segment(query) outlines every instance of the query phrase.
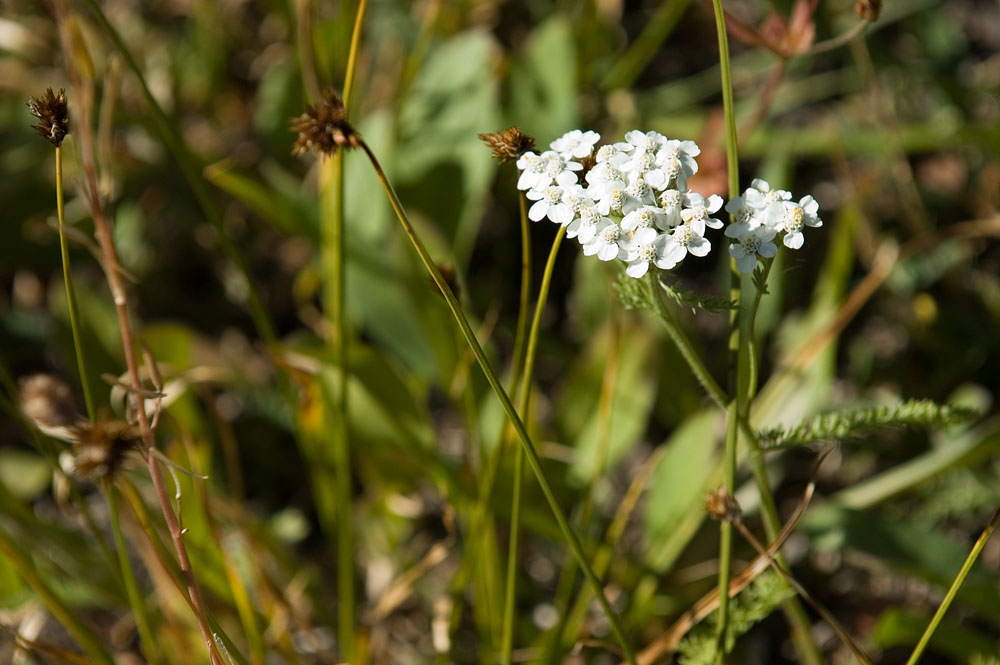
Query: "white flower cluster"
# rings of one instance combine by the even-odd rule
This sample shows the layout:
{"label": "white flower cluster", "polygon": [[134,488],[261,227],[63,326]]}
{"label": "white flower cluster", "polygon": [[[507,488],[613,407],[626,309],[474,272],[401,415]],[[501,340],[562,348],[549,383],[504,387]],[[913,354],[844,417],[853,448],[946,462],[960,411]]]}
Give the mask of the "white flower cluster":
{"label": "white flower cluster", "polygon": [[[573,130],[551,143],[549,152],[523,154],[516,163],[521,173],[517,185],[532,202],[528,215],[534,222],[546,218],[567,228],[566,235],[579,241],[586,256],[595,255],[606,262],[617,258],[627,263],[627,274],[638,279],[647,273],[650,263],[663,270],[672,269],[689,254],[700,257],[708,255],[712,245],[704,236],[707,228],[722,228],[722,221],[712,216],[722,208],[722,198],[716,195],[706,198],[687,189],[687,179],[699,170],[695,158],[701,150],[693,141],[672,140],[656,132],[629,131],[622,142],[602,146],[592,155],[600,136],[592,131]],[[791,248],[802,247],[802,226],[819,226],[818,205],[809,195],[796,204],[790,201],[791,195],[781,190],[771,190],[766,182],[756,179],[749,190],[725,207],[737,217],[725,232],[734,242],[729,248],[741,271],[751,272],[758,256],[772,257],[778,248],[771,241],[778,232],[785,232],[784,244]],[[581,184],[579,176],[584,169],[583,161],[594,156]]]}

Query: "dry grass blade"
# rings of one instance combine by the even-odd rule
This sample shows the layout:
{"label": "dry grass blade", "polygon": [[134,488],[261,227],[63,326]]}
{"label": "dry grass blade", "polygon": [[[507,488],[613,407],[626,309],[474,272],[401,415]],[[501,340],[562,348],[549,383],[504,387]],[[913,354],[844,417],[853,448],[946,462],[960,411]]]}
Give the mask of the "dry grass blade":
{"label": "dry grass blade", "polygon": [[411,595],[416,582],[434,567],[444,561],[450,552],[451,539],[434,544],[419,562],[396,579],[391,584],[381,596],[371,612],[370,621],[375,622],[383,620]]}

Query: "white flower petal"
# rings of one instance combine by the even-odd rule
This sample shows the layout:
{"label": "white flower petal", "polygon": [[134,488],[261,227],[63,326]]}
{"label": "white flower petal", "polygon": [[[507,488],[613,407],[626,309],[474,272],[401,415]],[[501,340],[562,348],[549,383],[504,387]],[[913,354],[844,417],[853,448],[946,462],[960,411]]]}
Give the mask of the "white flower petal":
{"label": "white flower petal", "polygon": [[703,237],[695,236],[690,241],[687,248],[688,252],[699,257],[704,257],[711,251],[711,243]]}

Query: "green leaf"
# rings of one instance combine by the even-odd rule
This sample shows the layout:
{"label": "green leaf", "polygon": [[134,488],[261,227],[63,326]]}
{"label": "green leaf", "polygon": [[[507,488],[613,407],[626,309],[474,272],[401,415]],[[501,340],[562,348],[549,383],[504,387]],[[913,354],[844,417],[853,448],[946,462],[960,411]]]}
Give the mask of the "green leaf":
{"label": "green leaf", "polygon": [[[640,440],[647,428],[655,395],[658,364],[655,352],[656,340],[647,327],[627,327],[622,328],[619,344],[618,365],[613,387],[609,428],[607,432],[605,469],[613,468]],[[560,422],[566,432],[576,432],[570,440],[574,442],[575,452],[570,475],[576,481],[582,483],[600,471],[596,466],[600,457],[598,449],[601,432],[600,396],[603,378],[610,355],[611,337],[608,326],[602,332],[592,337],[584,358],[584,364],[571,373],[568,385],[587,385],[588,395],[574,395],[572,404],[566,403]],[[574,427],[579,422],[582,426]]]}
{"label": "green leaf", "polygon": [[837,441],[856,437],[879,428],[941,428],[970,421],[977,416],[977,412],[969,408],[946,405],[941,405],[929,400],[911,400],[895,406],[883,406],[830,412],[816,416],[790,428],[775,427],[760,433],[759,444],[763,449],[785,448],[825,441]]}
{"label": "green leaf", "polygon": [[704,517],[703,503],[705,492],[718,482],[716,470],[717,442],[722,434],[720,412],[716,409],[707,409],[689,417],[674,433],[666,443],[667,451],[650,479],[645,509],[646,562],[656,570],[664,570],[669,566],[694,534]]}
{"label": "green leaf", "polygon": [[5,448],[0,450],[0,482],[17,498],[27,501],[35,499],[49,486],[52,472],[47,462],[40,456],[32,452],[15,449]]}

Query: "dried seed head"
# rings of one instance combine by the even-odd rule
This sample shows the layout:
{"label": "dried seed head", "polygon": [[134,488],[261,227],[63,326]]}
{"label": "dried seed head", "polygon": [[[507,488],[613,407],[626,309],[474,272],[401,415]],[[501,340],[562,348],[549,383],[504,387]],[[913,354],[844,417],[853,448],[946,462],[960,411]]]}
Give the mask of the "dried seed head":
{"label": "dried seed head", "polygon": [[535,146],[535,139],[515,126],[512,126],[502,132],[490,133],[482,133],[477,136],[492,149],[492,156],[501,162],[514,161],[526,152],[533,150]]}
{"label": "dried seed head", "polygon": [[63,381],[53,376],[44,374],[37,374],[20,379],[20,408],[27,419],[36,427],[47,435],[70,441],[70,429],[82,419],[74,401],[72,389]]}
{"label": "dried seed head", "polygon": [[112,480],[115,474],[125,466],[132,454],[140,450],[141,436],[138,428],[124,421],[111,418],[106,412],[102,412],[95,422],[81,421],[70,430],[74,441],[73,465],[75,474],[83,478],[103,482]]}
{"label": "dried seed head", "polygon": [[874,21],[878,19],[882,8],[882,0],[856,0],[854,7],[854,12],[859,19],[866,21]]}
{"label": "dried seed head", "polygon": [[713,518],[730,522],[735,522],[741,519],[742,512],[740,507],[735,498],[727,490],[724,486],[721,486],[714,491],[710,492],[706,495],[706,510]]}
{"label": "dried seed head", "polygon": [[361,145],[360,137],[354,129],[347,121],[347,113],[343,102],[333,90],[327,88],[323,93],[323,101],[314,105],[307,105],[303,114],[291,120],[290,128],[300,134],[291,151],[296,155],[312,150],[318,154],[333,155],[338,148],[356,148]]}
{"label": "dried seed head", "polygon": [[37,133],[55,146],[58,147],[69,132],[69,115],[65,92],[62,88],[56,95],[51,88],[47,88],[41,98],[30,98],[27,104],[31,112],[38,120],[38,124],[32,126]]}

